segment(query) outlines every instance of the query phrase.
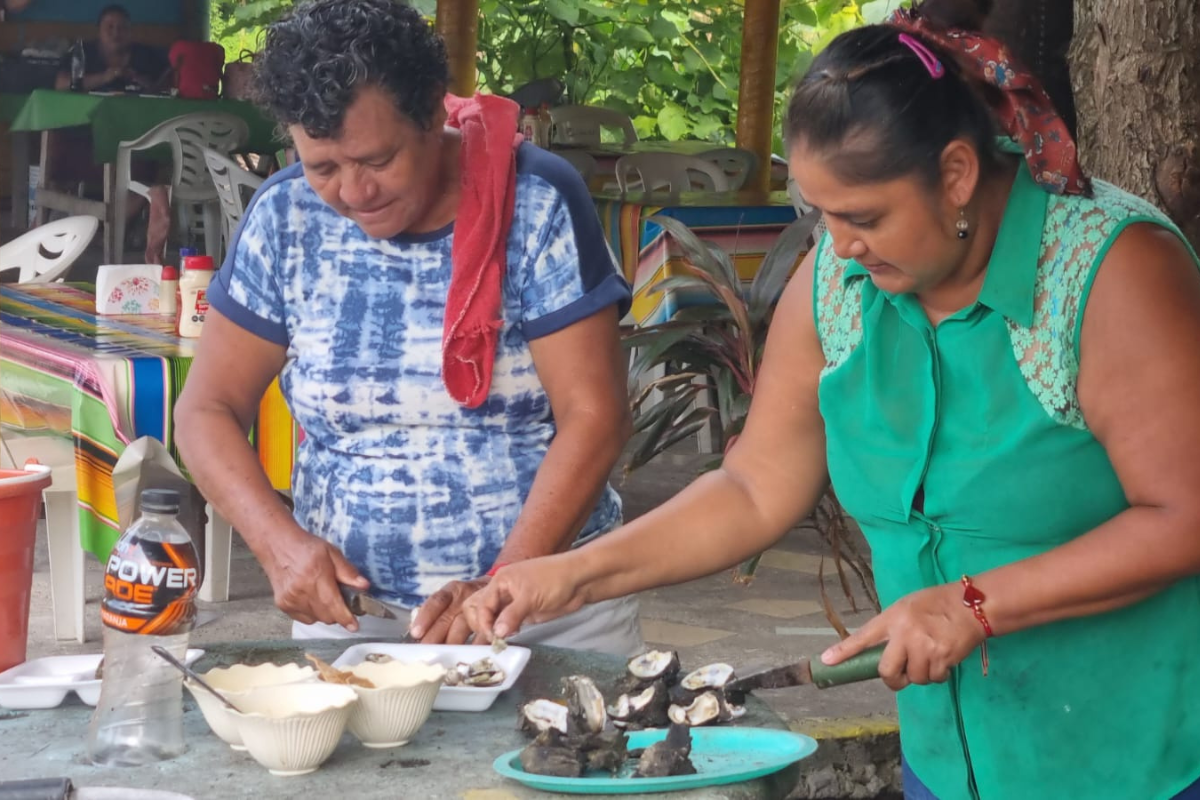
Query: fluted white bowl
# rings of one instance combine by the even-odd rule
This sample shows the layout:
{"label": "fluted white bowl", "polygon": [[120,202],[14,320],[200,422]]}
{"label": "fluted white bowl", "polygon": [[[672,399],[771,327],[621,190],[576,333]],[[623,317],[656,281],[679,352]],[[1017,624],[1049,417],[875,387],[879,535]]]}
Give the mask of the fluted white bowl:
{"label": "fluted white bowl", "polygon": [[[228,667],[218,667],[201,674],[202,678],[237,706],[239,698],[251,690],[265,686],[280,685],[315,680],[317,675],[316,670],[309,666],[290,663],[281,665],[269,663],[255,665],[235,664]],[[246,749],[239,736],[236,721],[229,709],[206,690],[190,681],[184,681],[213,732],[234,749],[240,751]]]}
{"label": "fluted white bowl", "polygon": [[250,755],[273,774],[283,776],[300,775],[314,771],[334,752],[345,729],[351,709],[359,701],[356,692],[347,686],[324,683],[319,681],[262,687],[250,690],[236,701],[240,712],[228,712],[236,719],[238,734]]}
{"label": "fluted white bowl", "polygon": [[353,687],[359,701],[351,710],[348,726],[351,731],[367,748],[389,748],[407,744],[429,717],[446,672],[445,666],[420,662],[391,661],[386,663],[363,662],[350,668],[351,672],[370,681],[375,688]]}

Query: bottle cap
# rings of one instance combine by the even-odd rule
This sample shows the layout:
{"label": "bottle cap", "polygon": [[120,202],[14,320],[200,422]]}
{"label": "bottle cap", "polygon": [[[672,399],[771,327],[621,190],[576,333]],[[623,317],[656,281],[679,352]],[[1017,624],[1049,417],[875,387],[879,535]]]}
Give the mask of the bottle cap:
{"label": "bottle cap", "polygon": [[178,280],[179,274],[176,267],[169,265],[163,265],[161,273],[161,280],[165,281],[174,280]]}
{"label": "bottle cap", "polygon": [[214,270],[214,264],[212,256],[202,255],[190,255],[182,259],[184,270]]}
{"label": "bottle cap", "polygon": [[196,251],[194,248],[182,247],[179,251],[179,256],[181,260],[186,257],[196,255]]}
{"label": "bottle cap", "polygon": [[178,513],[180,506],[180,493],[170,489],[145,489],[141,495],[141,510],[157,513]]}

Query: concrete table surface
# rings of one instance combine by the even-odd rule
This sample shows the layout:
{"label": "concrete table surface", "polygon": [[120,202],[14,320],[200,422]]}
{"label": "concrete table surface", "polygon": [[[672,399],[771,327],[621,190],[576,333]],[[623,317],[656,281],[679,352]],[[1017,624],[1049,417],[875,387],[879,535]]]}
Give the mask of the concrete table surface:
{"label": "concrete table surface", "polygon": [[[624,660],[612,656],[535,646],[531,660],[513,689],[501,695],[487,712],[435,712],[409,745],[387,750],[367,749],[347,731],[330,759],[313,774],[291,777],[274,777],[247,754],[234,751],[212,733],[193,700],[184,693],[184,731],[189,751],[176,759],[141,768],[98,768],[85,761],[86,730],[92,709],[71,696],[62,706],[47,710],[11,711],[0,709],[0,780],[69,777],[76,785],[168,790],[183,793],[197,800],[221,800],[238,797],[277,798],[351,798],[499,800],[531,800],[551,795],[500,777],[491,767],[495,757],[524,745],[527,739],[516,730],[516,706],[532,698],[559,696],[560,678],[570,674],[589,674],[605,692],[624,672]],[[331,662],[357,640],[275,641],[205,644],[206,655],[193,666],[199,671],[239,662],[303,663],[306,651]],[[756,800],[784,799],[798,781],[799,764],[768,777],[737,784],[663,794],[628,795],[634,798]],[[786,729],[786,724],[753,696],[739,725]]]}

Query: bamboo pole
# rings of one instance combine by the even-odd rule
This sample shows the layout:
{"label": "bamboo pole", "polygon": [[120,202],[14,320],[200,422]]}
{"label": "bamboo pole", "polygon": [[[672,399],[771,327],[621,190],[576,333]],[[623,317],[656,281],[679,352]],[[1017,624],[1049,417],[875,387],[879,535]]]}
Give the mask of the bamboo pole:
{"label": "bamboo pole", "polygon": [[780,0],[745,0],[736,142],[738,147],[754,152],[758,157],[758,169],[747,182],[745,189],[769,190],[771,149],[774,129],[774,99],[780,11]]}
{"label": "bamboo pole", "polygon": [[476,61],[479,7],[478,0],[438,0],[435,28],[444,39],[447,47],[450,73],[449,92],[460,96],[469,97],[474,94],[476,86]]}

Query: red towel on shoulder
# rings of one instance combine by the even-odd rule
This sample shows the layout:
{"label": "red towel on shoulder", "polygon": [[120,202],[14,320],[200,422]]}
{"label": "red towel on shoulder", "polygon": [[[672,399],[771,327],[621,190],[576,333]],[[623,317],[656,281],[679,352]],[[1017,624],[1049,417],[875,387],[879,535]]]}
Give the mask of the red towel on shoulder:
{"label": "red towel on shoulder", "polygon": [[442,371],[444,384],[454,400],[471,409],[480,406],[488,396],[501,322],[501,293],[506,264],[506,243],[514,211],[516,174],[516,148],[524,138],[516,133],[519,109],[514,100],[477,93],[472,99],[446,95],[447,124],[462,131],[460,159],[461,192],[451,253],[452,271],[444,322]]}

